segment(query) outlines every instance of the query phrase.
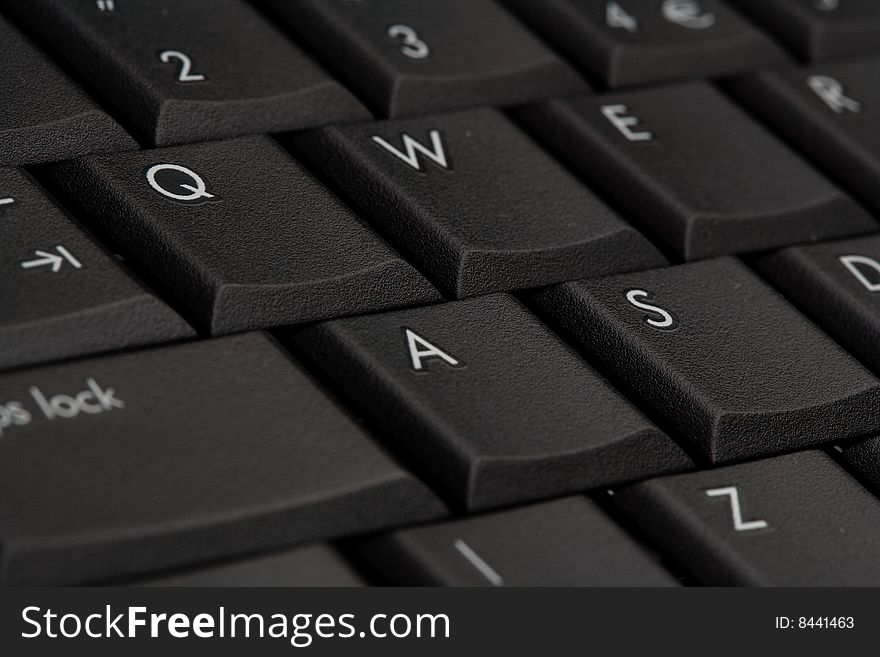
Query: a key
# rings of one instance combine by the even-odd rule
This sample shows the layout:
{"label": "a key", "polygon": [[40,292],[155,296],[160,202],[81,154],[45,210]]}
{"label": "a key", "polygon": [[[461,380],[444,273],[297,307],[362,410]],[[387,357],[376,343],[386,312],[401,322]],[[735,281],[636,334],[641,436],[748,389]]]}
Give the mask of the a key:
{"label": "a key", "polygon": [[821,450],[809,450],[744,464],[651,480],[615,491],[612,500],[678,563],[705,584],[764,586],[875,586],[880,584],[880,564],[876,558],[880,545],[880,500],[870,493]]}
{"label": "a key", "polygon": [[538,303],[627,389],[643,398],[712,462],[750,458],[850,437],[866,436],[880,430],[880,381],[740,262],[729,257],[666,269],[565,284],[537,294]]}
{"label": "a key", "polygon": [[32,164],[71,158],[87,154],[135,149],[138,145],[124,130],[5,20],[0,15],[0,131],[0,166]]}
{"label": "a key", "polygon": [[214,334],[301,322],[434,300],[440,295],[345,206],[268,137],[246,137],[228,141],[82,159],[52,167],[49,176],[89,218],[101,226],[129,260],[153,279],[165,295]]}
{"label": "a key", "polygon": [[783,63],[788,60],[781,48],[725,4],[716,0],[506,0],[506,4],[516,10],[548,40],[594,77],[610,87],[686,78],[719,76],[750,69]]}
{"label": "a key", "polygon": [[0,293],[0,369],[194,336],[194,330],[153,294],[145,289],[56,206],[52,203],[29,177],[17,168],[0,168],[0,267],[2,282]]}
{"label": "a key", "polygon": [[880,4],[874,0],[730,0],[770,30],[803,59],[820,60],[872,53],[880,53]]}
{"label": "a key", "polygon": [[469,509],[497,506],[579,491],[687,468],[691,463],[684,453],[511,295],[491,295],[477,299],[391,313],[331,321],[302,331],[294,337],[300,348],[382,428],[382,434],[423,469],[460,504]]}
{"label": "a key", "polygon": [[506,106],[585,89],[585,85],[573,70],[492,0],[360,0],[353,2],[346,0],[268,0],[267,4],[344,79],[384,116],[398,117],[476,106]]}
{"label": "a key", "polygon": [[59,584],[106,579],[386,527],[438,516],[444,508],[423,485],[388,458],[352,419],[266,336],[254,333],[2,375],[0,379],[0,412],[5,420],[0,439],[0,573],[7,584]]}
{"label": "a key", "polygon": [[100,93],[117,107],[149,142],[159,146],[256,133],[298,129],[326,123],[369,118],[369,113],[358,101],[243,0],[145,0],[98,3],[93,0],[8,0],[5,4]]}
{"label": "a key", "polygon": [[793,69],[763,72],[736,80],[731,85],[732,91],[798,148],[808,155],[843,187],[848,189],[876,212],[880,212],[880,132],[876,127],[880,117],[880,58],[875,58],[815,66],[808,69]]}
{"label": "a key", "polygon": [[275,553],[244,558],[238,560],[183,570],[135,582],[139,586],[185,587],[306,587],[317,586],[349,587],[364,586],[364,580],[335,549],[323,543],[308,546],[293,548]]}
{"label": "a key", "polygon": [[872,236],[852,240],[789,248],[761,258],[754,264],[787,296],[829,333],[876,371],[880,373],[880,237]]}
{"label": "a key", "polygon": [[847,236],[877,229],[877,225],[866,212],[714,88],[701,82],[597,97],[550,101],[527,111],[524,115],[555,149],[590,181],[603,188],[644,226],[686,260],[766,249],[811,240]]}
{"label": "a key", "polygon": [[585,497],[572,497],[546,503],[410,529],[404,529],[366,542],[360,547],[364,558],[394,584],[446,586],[676,586],[676,581],[651,554],[636,542],[592,501]]}
{"label": "a key", "polygon": [[662,266],[666,261],[657,250],[499,112],[485,109],[425,118],[327,128],[307,133],[294,144],[305,151],[315,165],[366,212],[377,227],[452,298],[538,286],[575,278]]}

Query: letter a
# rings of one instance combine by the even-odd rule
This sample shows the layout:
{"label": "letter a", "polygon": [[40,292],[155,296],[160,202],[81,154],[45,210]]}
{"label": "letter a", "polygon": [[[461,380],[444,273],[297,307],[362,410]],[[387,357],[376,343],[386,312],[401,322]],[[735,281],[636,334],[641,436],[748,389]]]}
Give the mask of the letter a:
{"label": "letter a", "polygon": [[418,335],[406,327],[405,332],[411,360],[412,368],[417,371],[422,371],[424,367],[423,360],[434,358],[440,358],[448,364],[452,366],[457,366],[460,364],[458,360],[452,356]]}

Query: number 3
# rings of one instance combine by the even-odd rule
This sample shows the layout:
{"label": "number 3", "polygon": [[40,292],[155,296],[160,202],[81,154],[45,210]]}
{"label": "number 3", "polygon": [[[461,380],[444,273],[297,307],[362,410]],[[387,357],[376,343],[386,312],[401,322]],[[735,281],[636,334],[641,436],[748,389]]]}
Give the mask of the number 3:
{"label": "number 3", "polygon": [[388,28],[388,35],[393,38],[402,38],[402,44],[400,49],[403,54],[414,59],[422,59],[429,56],[430,50],[428,46],[411,27],[404,25],[394,25]]}
{"label": "number 3", "polygon": [[183,52],[171,50],[167,50],[159,53],[159,59],[164,63],[171,63],[172,60],[179,60],[180,66],[177,79],[181,82],[188,82],[203,81],[207,78],[204,74],[191,73],[192,63],[191,59]]}

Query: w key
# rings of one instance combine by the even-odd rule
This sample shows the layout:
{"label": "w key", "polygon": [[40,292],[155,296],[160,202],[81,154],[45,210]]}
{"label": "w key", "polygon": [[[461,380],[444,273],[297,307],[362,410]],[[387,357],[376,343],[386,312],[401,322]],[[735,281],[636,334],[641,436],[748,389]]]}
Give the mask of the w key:
{"label": "w key", "polygon": [[570,279],[662,266],[666,259],[640,234],[630,226],[502,114],[489,108],[423,118],[323,128],[306,134],[295,142],[321,170],[364,209],[375,224],[451,296],[460,297],[539,286]]}
{"label": "w key", "polygon": [[247,134],[298,129],[326,123],[369,118],[369,114],[359,102],[243,0],[147,0],[103,2],[92,0],[9,0],[3,4],[8,7],[102,95],[118,108],[149,142],[160,146]]}
{"label": "w key", "polygon": [[586,178],[599,186],[631,212],[633,217],[686,260],[766,249],[806,241],[864,233],[876,229],[877,223],[860,207],[718,91],[704,82],[601,96],[556,100],[529,110],[525,116],[539,133]]}
{"label": "w key", "polygon": [[612,500],[677,562],[687,567],[702,583],[710,585],[785,586],[880,586],[880,565],[876,557],[880,548],[880,501],[822,451],[810,450],[739,465],[652,480],[615,491]]}
{"label": "w key", "polygon": [[648,272],[566,284],[537,294],[538,302],[593,356],[629,390],[640,396],[712,462],[751,458],[850,437],[866,436],[880,430],[880,382],[853,358],[736,259],[724,258]]}
{"label": "w key", "polygon": [[325,188],[269,138],[263,136],[76,160],[55,166],[47,173],[87,217],[105,231],[125,256],[198,324],[215,334],[302,322],[435,300],[440,295],[410,266]]}

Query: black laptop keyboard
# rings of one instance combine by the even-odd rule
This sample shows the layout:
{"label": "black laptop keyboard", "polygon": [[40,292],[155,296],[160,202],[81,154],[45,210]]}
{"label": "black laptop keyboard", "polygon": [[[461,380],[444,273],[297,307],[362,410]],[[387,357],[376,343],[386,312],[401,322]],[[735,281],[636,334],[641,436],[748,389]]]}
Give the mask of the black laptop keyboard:
{"label": "black laptop keyboard", "polygon": [[0,22],[0,579],[5,584],[312,585],[880,585],[880,118],[880,3],[875,0],[203,0],[1,0]]}

